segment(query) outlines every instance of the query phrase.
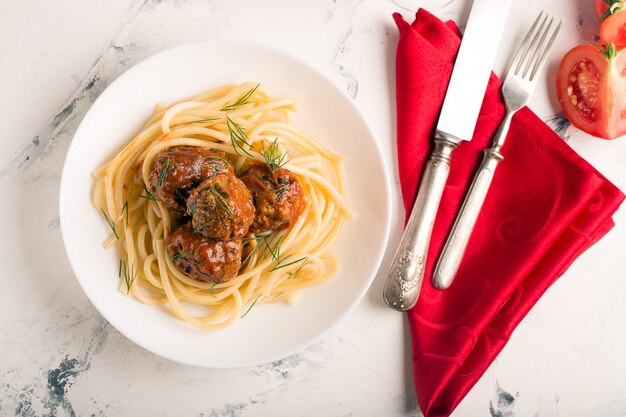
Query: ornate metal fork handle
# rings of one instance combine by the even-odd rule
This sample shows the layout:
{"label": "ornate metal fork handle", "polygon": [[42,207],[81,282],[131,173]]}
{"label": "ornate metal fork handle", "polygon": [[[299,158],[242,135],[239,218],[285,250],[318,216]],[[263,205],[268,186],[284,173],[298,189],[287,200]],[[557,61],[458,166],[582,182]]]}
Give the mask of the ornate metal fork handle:
{"label": "ornate metal fork handle", "polygon": [[450,286],[456,274],[468,244],[475,224],[491,184],[497,166],[503,158],[500,152],[506,138],[513,115],[527,103],[537,83],[537,76],[543,67],[548,53],[560,29],[562,20],[556,27],[549,36],[554,20],[547,15],[542,19],[543,11],[537,18],[518,49],[511,63],[504,82],[502,90],[506,106],[506,115],[494,137],[491,147],[485,151],[484,159],[473,181],[438,261],[433,277],[433,284],[436,288],[445,289]]}

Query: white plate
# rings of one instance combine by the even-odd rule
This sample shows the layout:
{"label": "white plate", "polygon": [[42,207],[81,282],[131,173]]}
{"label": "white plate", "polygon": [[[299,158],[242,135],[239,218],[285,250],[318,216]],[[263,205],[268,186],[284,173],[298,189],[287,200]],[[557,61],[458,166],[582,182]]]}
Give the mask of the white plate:
{"label": "white plate", "polygon": [[[293,353],[317,339],[358,303],[370,285],[380,264],[387,241],[390,225],[390,189],[387,169],[372,132],[350,98],[321,73],[300,60],[268,47],[237,41],[207,41],[177,47],[152,56],[124,73],[107,88],[89,110],[76,133],[66,158],[60,190],[60,212],[61,228],[68,257],[83,290],[102,315],[125,336],[151,352],[172,360],[197,366],[223,368],[249,366],[277,360]],[[92,183],[91,172],[120,150],[140,128],[159,102],[169,103],[220,85],[257,80],[275,95],[296,98],[299,110],[295,118],[295,125],[332,150],[344,156],[349,199],[357,214],[355,219],[345,224],[332,251],[341,260],[342,270],[331,282],[302,291],[297,305],[273,304],[256,305],[249,314],[230,328],[216,332],[200,330],[173,317],[162,307],[145,305],[118,291],[118,260],[115,250],[106,250],[101,246],[109,231],[99,212],[90,202]]]}

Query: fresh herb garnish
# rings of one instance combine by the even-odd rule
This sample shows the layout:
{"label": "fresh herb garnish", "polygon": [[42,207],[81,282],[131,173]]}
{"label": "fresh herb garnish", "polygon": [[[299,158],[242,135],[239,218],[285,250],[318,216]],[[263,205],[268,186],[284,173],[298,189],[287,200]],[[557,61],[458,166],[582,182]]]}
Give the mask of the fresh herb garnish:
{"label": "fresh herb garnish", "polygon": [[260,85],[260,83],[255,86],[255,87],[251,89],[242,96],[234,103],[226,106],[221,109],[221,111],[228,111],[247,103],[249,98],[251,97]]}
{"label": "fresh herb garnish", "polygon": [[281,242],[285,235],[281,235],[274,244],[270,246],[266,238],[264,241],[267,251],[268,251],[265,256],[264,259],[269,255],[271,255],[273,259],[277,261],[278,263],[280,260],[280,246]]}
{"label": "fresh herb garnish", "polygon": [[286,189],[288,188],[290,184],[287,184],[275,190],[276,196],[273,203],[272,202],[272,207],[283,199]]}
{"label": "fresh herb garnish", "polygon": [[216,281],[215,280],[209,288],[210,295],[215,298],[214,291],[215,286],[219,283]]}
{"label": "fresh herb garnish", "polygon": [[195,226],[193,229],[193,234],[204,233],[206,229],[206,225],[205,224],[201,224],[200,227],[196,228]]}
{"label": "fresh herb garnish", "polygon": [[184,250],[180,249],[177,253],[172,256],[173,261],[174,260],[177,260],[182,259],[187,257],[187,253]]}
{"label": "fresh herb garnish", "polygon": [[226,114],[226,120],[232,146],[237,155],[242,156],[241,152],[242,152],[252,157],[252,154],[243,146],[246,145],[253,147],[249,142],[249,139],[245,133],[242,127],[237,124]]}
{"label": "fresh herb garnish", "polygon": [[160,172],[156,183],[154,187],[154,191],[155,190],[160,187],[165,178],[168,168],[170,164],[170,159],[167,159],[163,165],[163,166]]}
{"label": "fresh herb garnish", "polygon": [[221,119],[218,117],[212,117],[214,118],[209,118],[192,121],[184,123],[183,123],[184,125],[193,124],[207,123]]}
{"label": "fresh herb garnish", "polygon": [[284,197],[286,191],[291,184],[289,181],[278,178],[277,183],[285,184],[266,193],[260,194],[255,194],[256,197],[266,197],[275,194],[276,196],[271,206],[274,207],[276,203],[280,202]]}
{"label": "fresh herb garnish", "polygon": [[112,230],[115,236],[119,241],[119,236],[116,230],[115,223],[111,221],[111,220],[102,207],[101,210],[108,224]]}
{"label": "fresh herb garnish", "polygon": [[205,158],[216,161],[208,164],[214,171],[207,179],[210,179],[214,177],[229,166],[233,164],[228,160],[219,156],[212,155]]}
{"label": "fresh herb garnish", "polygon": [[243,247],[244,246],[251,243],[252,242],[254,242],[254,245],[250,251],[242,261],[241,264],[244,265],[258,249],[260,247],[260,243],[258,242],[262,241],[266,242],[266,236],[253,236],[255,237],[244,238],[242,239],[243,243]]}
{"label": "fresh herb garnish", "polygon": [[290,255],[286,257],[277,261],[273,268],[268,271],[270,272],[284,268],[295,264],[304,260],[308,260],[308,257],[303,257],[294,261],[292,261],[288,263],[283,263],[292,256]]}
{"label": "fresh herb garnish", "polygon": [[286,189],[292,184],[288,183],[287,184],[266,193],[260,194],[256,194],[257,197],[264,197],[276,194],[280,197],[275,200],[275,201],[283,197],[284,194],[286,190]]}
{"label": "fresh herb garnish", "polygon": [[263,240],[266,239],[266,236],[256,236],[252,237],[246,237],[242,238],[242,239],[244,246],[245,244],[253,241],[258,242],[259,240]]}
{"label": "fresh herb garnish", "polygon": [[128,217],[128,201],[126,201],[122,209],[122,212],[120,213],[124,214],[125,212],[125,224],[127,227],[129,222]]}
{"label": "fresh herb garnish", "polygon": [[138,197],[147,199],[154,202],[158,202],[159,201],[148,189],[145,183],[143,182],[142,181],[142,185],[146,195],[139,195]]}
{"label": "fresh herb garnish", "polygon": [[259,295],[247,310],[240,318],[244,318],[254,306],[257,302],[261,296],[262,295]]}
{"label": "fresh herb garnish", "polygon": [[218,207],[224,211],[230,219],[234,219],[234,214],[228,204],[226,200],[229,196],[218,184],[214,184],[202,190],[207,192],[214,198],[216,203]]}
{"label": "fresh herb garnish", "polygon": [[230,197],[228,193],[222,188],[220,184],[216,183],[213,186],[214,190],[218,193],[224,198],[227,199]]}
{"label": "fresh herb garnish", "polygon": [[215,298],[214,291],[216,285],[222,283],[225,273],[224,271],[221,271],[221,274],[219,278],[213,280],[211,287],[209,287],[209,291],[211,295],[211,296]]}
{"label": "fresh herb garnish", "polygon": [[304,261],[306,262],[309,259],[306,256],[290,262],[285,263],[293,255],[289,255],[283,258],[281,255],[281,242],[285,235],[281,235],[276,241],[273,245],[270,245],[264,235],[264,238],[263,236],[265,245],[268,252],[265,257],[266,259],[269,254],[276,261],[273,267],[268,271],[270,272],[278,270],[298,263]]}
{"label": "fresh herb garnish", "polygon": [[266,252],[264,259],[271,255],[272,258],[276,261],[273,267],[267,272],[271,272],[291,266],[301,262],[298,268],[294,271],[286,272],[291,277],[295,276],[308,262],[309,258],[308,256],[302,257],[296,260],[288,262],[286,261],[293,256],[289,255],[283,258],[280,253],[281,249],[281,242],[285,235],[281,235],[274,244],[270,245],[267,239],[267,236],[257,236],[245,238],[242,239],[244,246],[255,241],[255,245],[250,252],[241,263],[242,265],[246,263],[251,256],[257,251],[260,246],[260,240],[265,244]]}
{"label": "fresh herb garnish", "polygon": [[119,277],[124,277],[124,281],[127,287],[127,294],[129,294],[131,288],[137,276],[137,271],[135,266],[135,262],[134,260],[131,266],[131,269],[129,270],[125,261],[120,260],[120,264]]}
{"label": "fresh herb garnish", "polygon": [[275,173],[279,169],[285,165],[285,164],[290,161],[286,159],[287,155],[287,152],[281,154],[280,148],[278,142],[278,137],[266,148],[264,143],[262,143],[262,148],[260,152],[261,155],[265,160],[272,173]]}
{"label": "fresh herb garnish", "polygon": [[233,164],[227,159],[216,155],[210,155],[205,157],[207,158],[205,159],[211,159],[218,160],[223,162],[228,166]]}
{"label": "fresh herb garnish", "polygon": [[306,257],[305,259],[295,271],[291,271],[287,272],[290,278],[298,274],[308,262],[309,261],[309,257]]}

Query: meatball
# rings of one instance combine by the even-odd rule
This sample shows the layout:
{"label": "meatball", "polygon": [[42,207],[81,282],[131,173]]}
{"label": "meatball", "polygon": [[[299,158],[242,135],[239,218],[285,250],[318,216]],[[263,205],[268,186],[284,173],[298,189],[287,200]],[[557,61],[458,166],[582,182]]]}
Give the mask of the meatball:
{"label": "meatball", "polygon": [[187,214],[192,217],[192,224],[195,231],[207,237],[217,239],[226,240],[242,238],[247,232],[254,219],[254,208],[250,192],[242,182],[233,173],[223,172],[210,179],[205,181],[189,193],[187,204]]}
{"label": "meatball", "polygon": [[273,172],[265,164],[254,164],[240,178],[252,193],[256,213],[255,218],[250,230],[255,233],[259,233],[283,229],[288,227],[294,223],[303,211],[305,206],[305,200],[303,190],[299,181],[295,175],[287,169],[281,168]]}
{"label": "meatball", "polygon": [[186,210],[186,200],[190,191],[204,181],[214,176],[220,172],[232,172],[232,166],[226,158],[226,153],[199,147],[185,146],[169,148],[161,152],[154,158],[149,181],[156,198],[160,199],[168,208],[182,212]]}
{"label": "meatball", "polygon": [[179,228],[167,238],[166,244],[167,252],[178,269],[189,277],[206,282],[225,282],[235,278],[241,266],[242,246],[242,240],[220,241],[211,239],[194,232],[191,224],[187,223]]}

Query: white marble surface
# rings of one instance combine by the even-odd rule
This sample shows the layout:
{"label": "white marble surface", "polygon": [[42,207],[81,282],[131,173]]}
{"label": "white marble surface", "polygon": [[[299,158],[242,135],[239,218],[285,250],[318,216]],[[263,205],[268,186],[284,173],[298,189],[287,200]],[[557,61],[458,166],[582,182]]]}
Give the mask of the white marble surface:
{"label": "white marble surface", "polygon": [[[98,314],[79,288],[64,253],[59,228],[57,195],[64,156],[79,121],[102,90],[120,73],[151,54],[180,43],[211,38],[251,39],[278,46],[316,64],[349,92],[370,121],[394,172],[394,218],[391,246],[399,241],[402,216],[395,165],[393,64],[397,34],[390,15],[398,8],[389,0],[160,0],[66,1],[6,0],[0,2],[0,124],[3,128],[0,158],[0,222],[4,235],[0,242],[0,416],[145,416],[419,416],[413,388],[407,328],[402,315],[383,306],[380,297],[383,276],[379,276],[361,304],[323,339],[292,357],[260,367],[231,370],[212,370],[183,366],[152,355],[125,339]],[[614,217],[618,225],[600,242],[583,255],[547,293],[519,327],[504,351],[455,412],[454,416],[626,416],[626,360],[622,359],[626,325],[626,216],[623,209]],[[559,56],[581,39],[592,41],[596,30],[589,0],[516,1],[496,70],[501,71],[511,49],[541,6],[563,15],[568,20],[531,107],[557,128],[572,146],[616,184],[626,190],[626,139],[609,142],[592,139],[570,127],[558,114],[551,82]],[[442,17],[466,20],[469,1],[459,0],[438,13]]]}

